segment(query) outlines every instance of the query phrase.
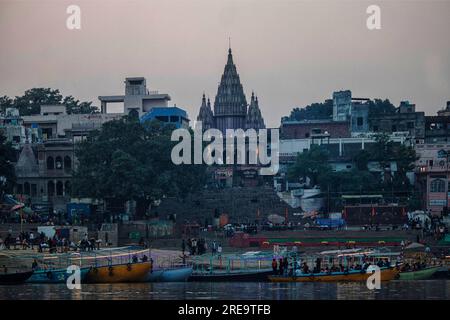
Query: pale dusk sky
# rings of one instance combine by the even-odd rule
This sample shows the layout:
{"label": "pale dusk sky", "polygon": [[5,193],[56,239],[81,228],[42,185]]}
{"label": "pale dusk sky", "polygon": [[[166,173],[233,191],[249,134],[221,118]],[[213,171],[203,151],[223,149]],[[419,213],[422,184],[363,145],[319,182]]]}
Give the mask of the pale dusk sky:
{"label": "pale dusk sky", "polygon": [[[146,76],[149,89],[171,94],[171,103],[186,109],[191,120],[196,119],[203,91],[214,99],[226,59],[229,37],[238,70],[248,101],[253,90],[257,93],[266,124],[270,127],[278,126],[282,116],[288,115],[292,108],[322,101],[330,97],[335,90],[351,89],[354,97],[389,98],[396,106],[402,99],[417,104],[417,109],[432,115],[450,99],[450,1],[406,1],[270,0],[0,0],[0,95],[21,95],[27,89],[35,87],[59,88],[62,93],[99,104],[98,95],[124,94],[124,77]],[[366,9],[371,3],[381,7],[381,30],[368,30],[366,26]],[[66,7],[73,3],[81,8],[81,30],[66,29]]]}

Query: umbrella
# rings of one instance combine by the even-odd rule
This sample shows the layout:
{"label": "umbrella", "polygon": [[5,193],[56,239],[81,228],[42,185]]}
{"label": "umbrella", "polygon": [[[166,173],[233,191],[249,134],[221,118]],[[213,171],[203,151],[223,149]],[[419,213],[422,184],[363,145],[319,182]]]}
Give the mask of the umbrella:
{"label": "umbrella", "polygon": [[412,243],[406,247],[405,246],[405,250],[419,249],[425,247],[424,245],[416,242],[414,242]]}
{"label": "umbrella", "polygon": [[24,207],[26,206],[22,203],[18,203],[20,204],[14,205],[11,209],[11,211],[15,211]]}
{"label": "umbrella", "polygon": [[279,215],[275,214],[272,214],[268,216],[268,220],[273,223],[276,224],[280,224],[284,222],[285,220],[285,218]]}

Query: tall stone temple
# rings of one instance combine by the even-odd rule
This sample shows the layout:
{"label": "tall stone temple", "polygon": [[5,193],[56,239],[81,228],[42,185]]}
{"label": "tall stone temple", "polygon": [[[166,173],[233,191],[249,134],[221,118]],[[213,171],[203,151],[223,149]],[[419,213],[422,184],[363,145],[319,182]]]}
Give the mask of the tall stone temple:
{"label": "tall stone temple", "polygon": [[225,134],[226,129],[241,129],[245,130],[251,128],[256,130],[265,128],[264,120],[258,105],[258,98],[252,93],[250,104],[248,105],[240,79],[234,63],[231,48],[228,51],[228,57],[220,83],[217,92],[214,103],[214,112],[212,111],[210,101],[206,101],[205,95],[203,93],[202,104],[196,121],[202,121],[204,131],[205,129],[216,128],[220,130]]}

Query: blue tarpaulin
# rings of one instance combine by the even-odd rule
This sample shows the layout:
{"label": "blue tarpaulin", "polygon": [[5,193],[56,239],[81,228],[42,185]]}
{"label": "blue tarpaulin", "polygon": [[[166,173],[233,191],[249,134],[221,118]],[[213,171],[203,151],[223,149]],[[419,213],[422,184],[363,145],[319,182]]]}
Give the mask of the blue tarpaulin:
{"label": "blue tarpaulin", "polygon": [[337,227],[341,227],[345,225],[346,224],[344,219],[340,218],[336,219],[322,218],[317,218],[315,221],[317,225],[321,226],[322,227],[331,227],[329,228]]}

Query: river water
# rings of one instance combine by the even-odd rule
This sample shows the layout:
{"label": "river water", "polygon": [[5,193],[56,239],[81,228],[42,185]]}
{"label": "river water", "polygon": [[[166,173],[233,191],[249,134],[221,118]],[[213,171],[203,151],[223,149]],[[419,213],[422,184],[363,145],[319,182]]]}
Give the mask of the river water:
{"label": "river water", "polygon": [[364,283],[236,283],[195,283],[191,282],[183,283],[146,283],[124,284],[82,284],[81,290],[68,290],[65,284],[27,284],[12,286],[0,286],[0,300],[33,299],[33,300],[62,299],[66,300],[99,299],[109,300],[114,299],[154,300],[159,299],[224,299],[237,300],[250,299],[263,300],[267,299],[276,300],[315,300],[326,299],[330,300],[353,299],[387,299],[391,300],[404,299],[450,299],[450,280],[416,280],[412,281],[393,281],[382,284],[380,290],[369,291]]}

